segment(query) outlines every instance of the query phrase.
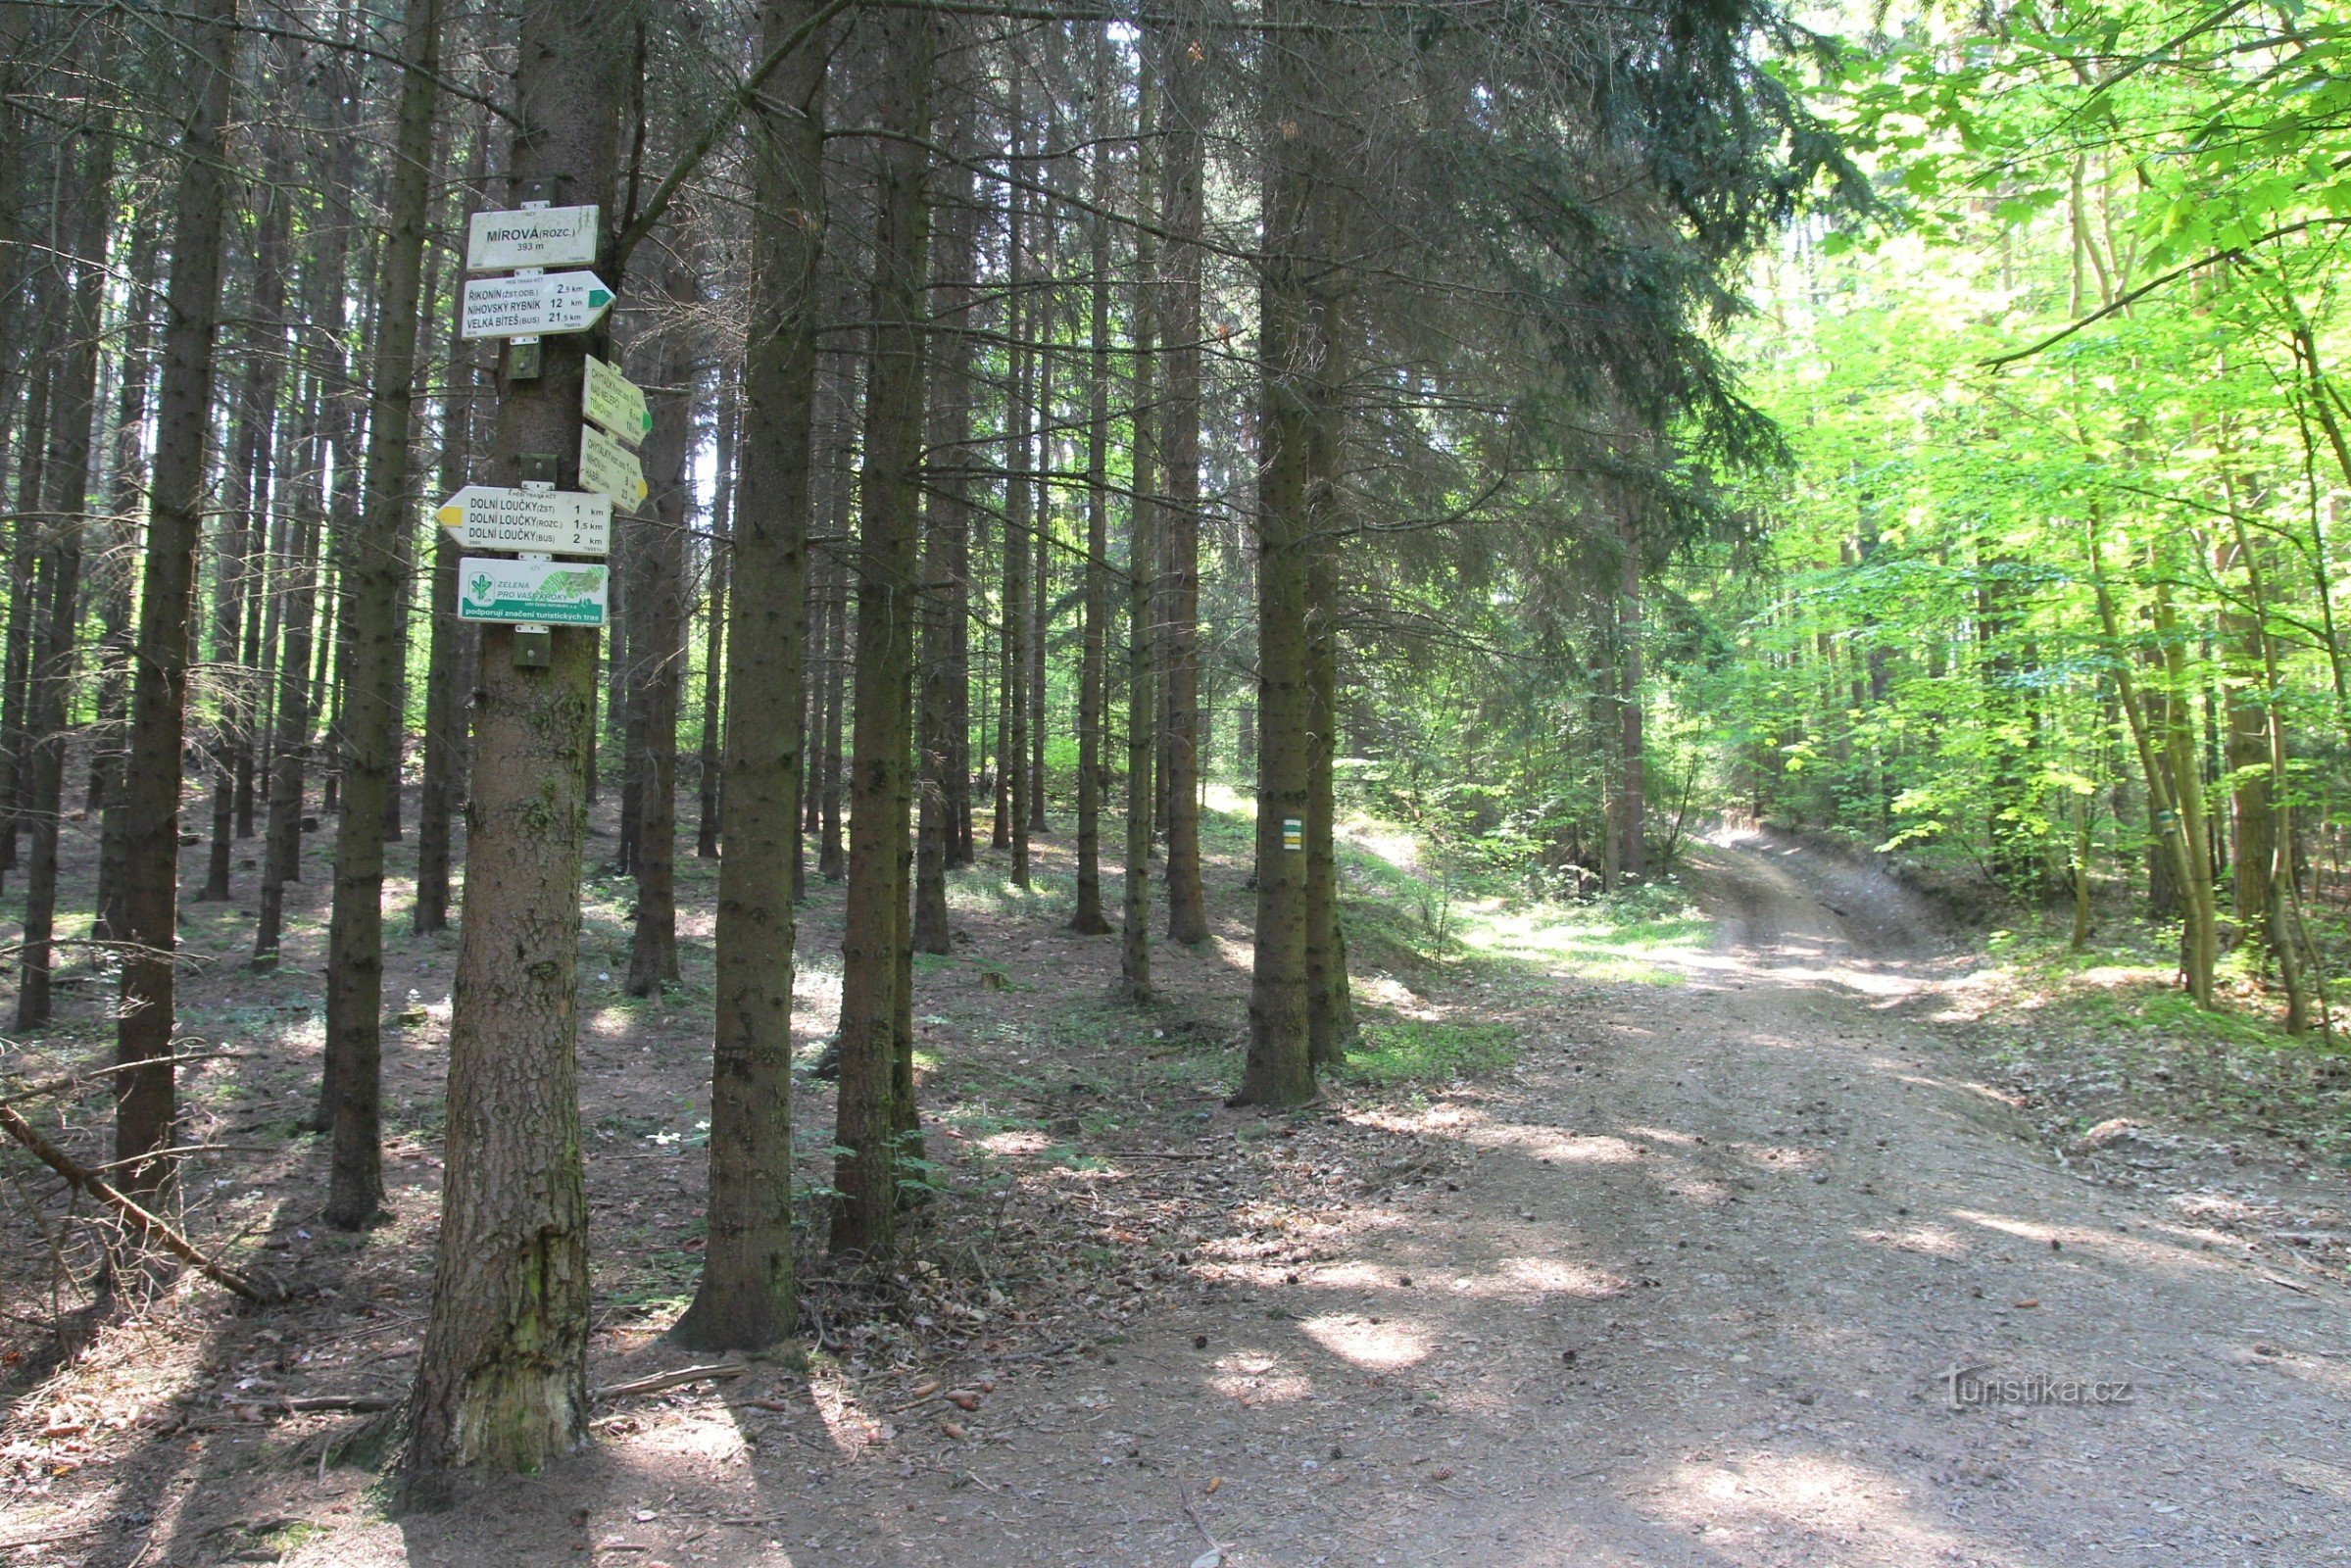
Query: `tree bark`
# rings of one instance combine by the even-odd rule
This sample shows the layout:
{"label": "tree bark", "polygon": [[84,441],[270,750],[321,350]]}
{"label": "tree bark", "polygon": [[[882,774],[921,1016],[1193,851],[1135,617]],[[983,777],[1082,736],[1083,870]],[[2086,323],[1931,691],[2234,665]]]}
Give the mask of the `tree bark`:
{"label": "tree bark", "polygon": [[254,955],[256,964],[275,962],[282,941],[284,884],[301,880],[301,839],[311,718],[309,670],[316,621],[316,589],[323,502],[325,440],[319,391],[315,378],[306,390],[299,447],[308,454],[305,473],[300,477],[289,527],[291,547],[278,577],[280,634],[266,817]]}
{"label": "tree bark", "polygon": [[47,354],[50,268],[43,267],[30,289],[34,311],[45,322],[27,381],[20,441],[16,514],[12,531],[10,655],[5,742],[6,770],[0,782],[0,873],[15,868],[32,794],[31,677],[41,608],[44,488],[50,410],[59,375],[54,358]]}
{"label": "tree bark", "polygon": [[[17,1028],[43,1028],[51,1017],[50,982],[69,714],[79,639],[83,547],[108,251],[115,217],[113,111],[92,103],[80,138],[72,240],[73,279],[68,303],[65,355],[56,388],[45,467],[53,490],[48,513],[49,536],[41,558],[45,611],[32,658],[30,689],[31,825]],[[113,54],[111,30],[98,41],[93,83],[106,82]]]}
{"label": "tree bark", "polygon": [[[2227,716],[2227,762],[2230,776],[2232,906],[2244,942],[2264,966],[2274,953],[2274,935],[2268,923],[2272,905],[2271,868],[2276,852],[2275,816],[2270,790],[2268,694],[2262,661],[2262,629],[2257,617],[2224,598],[2219,619],[2222,650],[2229,664],[2224,676],[2223,691]],[[2232,540],[2216,564],[2227,575],[2243,568]]]}
{"label": "tree bark", "polygon": [[1317,1070],[1342,1066],[1354,1027],[1343,933],[1338,922],[1335,843],[1335,754],[1338,719],[1338,548],[1344,522],[1340,498],[1345,439],[1344,382],[1352,365],[1347,321],[1338,300],[1323,303],[1321,367],[1310,382],[1312,402],[1307,420],[1307,609],[1306,643],[1308,721],[1304,919],[1309,1058]]}
{"label": "tree bark", "polygon": [[117,1159],[128,1172],[124,1189],[139,1196],[159,1190],[169,1179],[169,1165],[152,1156],[170,1144],[176,1111],[174,1073],[168,1063],[174,1024],[180,784],[195,557],[205,498],[205,464],[227,203],[222,139],[234,77],[234,0],[188,0],[176,24],[189,73],[174,213],[147,546],[144,557],[129,755],[124,792],[123,938],[129,944],[122,973],[117,1063],[132,1068],[117,1076]]}
{"label": "tree bark", "polygon": [[431,178],[434,170],[436,83],[440,54],[441,0],[404,0],[401,51],[403,65],[383,243],[378,270],[368,444],[361,527],[346,543],[342,586],[343,620],[348,628],[341,733],[343,798],[336,832],[325,1013],[326,1080],[332,1146],[327,1223],[351,1231],[372,1224],[383,1208],[380,1161],[382,900],[386,822],[396,778],[407,629],[398,600],[409,571],[407,538],[413,514],[411,435]]}
{"label": "tree bark", "polygon": [[1029,827],[1026,813],[1028,758],[1028,668],[1029,563],[1034,538],[1031,425],[1033,381],[1038,356],[1030,345],[1039,312],[1026,295],[1029,259],[1023,231],[1028,199],[1023,186],[1029,175],[1021,77],[1015,76],[1012,91],[1013,188],[1007,192],[1007,327],[1012,365],[1006,442],[1002,589],[1000,602],[1003,713],[999,731],[994,845],[1009,852],[1011,881],[1023,890],[1031,886]]}
{"label": "tree bark", "polygon": [[1643,612],[1640,541],[1628,502],[1619,518],[1620,555],[1617,611],[1621,776],[1619,798],[1620,869],[1627,878],[1642,879],[1647,873],[1645,835],[1645,770],[1642,649]]}
{"label": "tree bark", "polygon": [[[424,750],[417,812],[417,872],[413,926],[419,935],[447,929],[454,825],[468,736],[462,651],[469,629],[458,619],[460,564],[465,550],[453,533],[436,527],[429,589],[429,640],[426,684]],[[469,479],[479,361],[474,346],[454,329],[449,332],[437,483],[441,498],[455,495]],[[472,128],[459,221],[468,225],[482,190],[489,127],[486,119]]]}
{"label": "tree bark", "polygon": [[[1312,153],[1324,130],[1309,120],[1322,61],[1312,33],[1300,33],[1298,48],[1278,53],[1268,67],[1263,103],[1267,154],[1263,175],[1264,253],[1259,264],[1261,360],[1258,424],[1258,727],[1255,937],[1250,1006],[1250,1033],[1237,1103],[1281,1107],[1303,1102],[1316,1093],[1309,1038],[1311,1006],[1307,963],[1307,858],[1304,841],[1311,784],[1314,713],[1309,648],[1314,522],[1309,494],[1319,369],[1335,341],[1317,257],[1331,194]],[[1294,20],[1303,9],[1284,0],[1268,16]]]}
{"label": "tree bark", "polygon": [[1098,36],[1095,43],[1091,213],[1088,217],[1090,318],[1088,383],[1086,555],[1081,577],[1083,609],[1079,693],[1075,906],[1067,928],[1081,935],[1099,935],[1110,930],[1102,910],[1100,876],[1102,737],[1106,691],[1106,640],[1108,605],[1108,480],[1110,347],[1109,207],[1111,200],[1108,45]]}
{"label": "tree bark", "polygon": [[631,721],[642,753],[633,770],[638,780],[637,837],[632,861],[637,891],[627,990],[646,998],[680,980],[675,926],[677,732],[686,663],[686,544],[688,524],[693,390],[701,381],[701,359],[685,336],[701,291],[683,262],[666,263],[661,288],[664,318],[657,350],[652,408],[654,426],[643,447],[652,513],[651,525],[639,531],[638,601],[634,608],[637,713]]}
{"label": "tree bark", "polygon": [[[926,486],[919,699],[920,776],[912,950],[944,956],[953,943],[946,898],[947,869],[958,857],[958,817],[969,814],[957,728],[960,706],[955,700],[967,670],[957,649],[965,613],[963,588],[969,538],[968,467],[971,419],[971,347],[979,227],[974,179],[966,167],[951,166],[937,197],[939,217],[931,295],[932,319],[942,326],[933,338]],[[972,112],[958,113],[951,139],[960,157],[977,157]]]}
{"label": "tree bark", "polygon": [[[517,667],[512,628],[492,624],[484,631],[465,880],[449,1047],[445,1187],[431,1306],[415,1382],[403,1502],[412,1507],[444,1504],[460,1466],[534,1471],[585,1440],[589,1286],[575,1054],[579,905],[597,638],[589,629],[554,628],[548,667]],[[600,0],[542,0],[524,11],[512,103],[518,121],[509,167],[519,196],[597,205],[612,215],[625,33]],[[600,333],[545,337],[540,377],[518,381],[504,364],[492,472],[501,483],[518,482],[524,454],[551,453],[575,481],[584,360]]]}
{"label": "tree bark", "polygon": [[[1154,237],[1147,229],[1138,234],[1134,310],[1132,488],[1129,515],[1127,589],[1127,750],[1120,981],[1125,999],[1140,1005],[1152,1000],[1150,934],[1150,860],[1152,844],[1154,753],[1157,745],[1153,616],[1157,598],[1159,489],[1155,361],[1158,306],[1163,291],[1157,274],[1158,253]],[[1136,211],[1153,213],[1159,60],[1164,40],[1147,40],[1139,85]]]}
{"label": "tree bark", "polygon": [[[803,766],[806,557],[816,373],[815,290],[827,209],[822,169],[826,37],[812,37],[779,69],[749,116],[754,205],[752,313],[742,374],[742,473],[733,515],[726,685],[728,691],[716,938],[716,992],[707,1241],[702,1281],[671,1338],[694,1348],[759,1348],[790,1333],[794,1323],[790,1082],[798,816]],[[762,48],[773,51],[818,10],[815,0],[768,0],[761,13]]]}
{"label": "tree bark", "polygon": [[1161,331],[1168,392],[1160,425],[1164,471],[1165,584],[1160,633],[1165,680],[1163,758],[1169,940],[1188,945],[1202,943],[1208,934],[1200,854],[1199,804],[1201,758],[1198,636],[1200,582],[1200,435],[1201,396],[1200,291],[1203,157],[1200,63],[1192,59],[1189,40],[1179,31],[1168,35],[1163,50],[1167,65],[1165,227],[1168,233],[1168,275]]}
{"label": "tree bark", "polygon": [[876,150],[872,356],[868,375],[861,477],[852,819],[839,1039],[840,1060],[831,1252],[879,1262],[892,1250],[900,1175],[899,1151],[912,1108],[903,1102],[899,1039],[908,933],[909,678],[918,605],[918,505],[923,425],[923,333],[927,210],[923,192],[935,24],[928,10],[883,12],[876,20],[882,52],[879,109],[882,124],[895,135]]}
{"label": "tree bark", "polygon": [[722,372],[715,431],[713,503],[708,560],[708,583],[705,636],[705,664],[698,760],[697,858],[716,858],[720,848],[721,773],[724,688],[723,676],[736,466],[736,442],[740,409],[739,381],[733,374]]}

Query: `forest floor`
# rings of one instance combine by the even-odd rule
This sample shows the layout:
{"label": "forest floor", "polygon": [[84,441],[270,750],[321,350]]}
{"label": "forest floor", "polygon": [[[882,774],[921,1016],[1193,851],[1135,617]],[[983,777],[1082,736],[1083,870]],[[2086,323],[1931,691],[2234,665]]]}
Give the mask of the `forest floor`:
{"label": "forest floor", "polygon": [[[439,1516],[388,1517],[378,1439],[363,1418],[290,1410],[288,1397],[404,1390],[429,1291],[450,939],[396,939],[387,974],[390,1223],[361,1240],[319,1226],[324,1152],[295,1126],[316,1091],[318,910],[307,908],[283,969],[256,975],[240,962],[241,905],[190,906],[187,1033],[244,1054],[188,1070],[189,1141],[241,1146],[190,1165],[189,1225],[284,1278],[294,1304],[248,1312],[192,1279],[60,1355],[50,1332],[40,1238],[7,1213],[5,1417],[0,1417],[0,1564],[145,1568],[160,1564],[1006,1565],[1614,1564],[2307,1564],[2351,1558],[2351,1367],[2345,1174],[2291,1139],[2214,1126],[2204,1103],[2163,1099],[2170,1072],[2071,1073],[1973,943],[1892,880],[1819,851],[1755,836],[1692,845],[1677,880],[1608,913],[1473,906],[1443,942],[1406,840],[1356,830],[1347,873],[1368,1049],[1325,1102],[1280,1119],[1224,1108],[1247,1017],[1246,836],[1228,815],[1210,844],[1215,938],[1200,951],[1156,950],[1164,1002],[1141,1013],[1109,1003],[1117,941],[1064,933],[1065,838],[1047,841],[1038,895],[1006,889],[992,858],[956,882],[957,954],[919,964],[924,1106],[939,1196],[908,1224],[913,1265],[885,1301],[853,1296],[810,1257],[804,1341],[706,1382],[599,1404],[593,1447],[544,1476],[489,1485]],[[691,1365],[659,1338],[693,1287],[706,1100],[710,865],[686,861],[686,985],[657,1003],[622,996],[624,880],[589,882],[581,1084],[597,1274],[593,1384]],[[837,998],[840,890],[816,887],[803,927],[805,1046],[812,1056]],[[1955,1406],[1951,1370],[2130,1386],[2124,1400]],[[11,1067],[87,1056],[106,1033],[96,996]],[[819,1180],[830,1092],[804,1078],[797,1112]]]}

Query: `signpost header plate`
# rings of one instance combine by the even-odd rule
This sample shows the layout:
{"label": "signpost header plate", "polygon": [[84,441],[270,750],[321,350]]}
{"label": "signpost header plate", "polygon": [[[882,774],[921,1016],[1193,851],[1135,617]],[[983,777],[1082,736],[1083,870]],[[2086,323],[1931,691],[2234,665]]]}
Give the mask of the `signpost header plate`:
{"label": "signpost header plate", "polygon": [[597,260],[601,208],[589,205],[475,213],[469,222],[466,261],[469,271],[488,271],[536,267],[563,267],[589,265]]}

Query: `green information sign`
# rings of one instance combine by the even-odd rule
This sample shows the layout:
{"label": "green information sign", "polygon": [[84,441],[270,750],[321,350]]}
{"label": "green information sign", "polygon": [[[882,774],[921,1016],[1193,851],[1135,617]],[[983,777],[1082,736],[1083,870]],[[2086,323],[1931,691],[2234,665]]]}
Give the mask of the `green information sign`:
{"label": "green information sign", "polygon": [[460,559],[460,619],[486,622],[601,626],[605,625],[609,568],[604,563],[537,562],[469,557]]}
{"label": "green information sign", "polygon": [[1282,847],[1285,852],[1303,852],[1303,822],[1297,818],[1283,818],[1282,823]]}

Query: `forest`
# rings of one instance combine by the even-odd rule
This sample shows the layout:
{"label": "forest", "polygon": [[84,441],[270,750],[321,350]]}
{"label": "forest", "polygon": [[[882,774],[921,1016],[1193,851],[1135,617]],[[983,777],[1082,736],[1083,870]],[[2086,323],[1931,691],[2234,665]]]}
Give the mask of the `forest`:
{"label": "forest", "polygon": [[1757,0],[0,0],[0,1564],[2317,1564],[2351,1543],[2351,1067],[2335,1015],[2351,981],[2350,582],[2351,10],[2231,0],[1792,6]]}

